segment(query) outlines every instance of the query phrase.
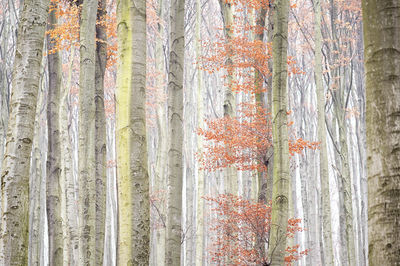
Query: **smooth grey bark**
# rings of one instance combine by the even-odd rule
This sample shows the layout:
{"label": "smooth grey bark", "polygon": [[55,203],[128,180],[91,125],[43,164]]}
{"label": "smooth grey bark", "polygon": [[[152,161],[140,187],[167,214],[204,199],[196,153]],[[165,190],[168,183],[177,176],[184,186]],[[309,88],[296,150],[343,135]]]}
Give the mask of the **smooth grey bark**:
{"label": "smooth grey bark", "polygon": [[79,244],[78,229],[78,211],[76,189],[77,185],[73,173],[73,162],[72,158],[73,152],[73,147],[71,138],[69,129],[71,128],[72,122],[71,105],[69,101],[70,96],[68,88],[71,88],[73,67],[75,54],[76,49],[72,48],[69,57],[69,73],[68,71],[66,86],[62,88],[59,116],[60,114],[60,121],[64,121],[60,125],[60,136],[62,144],[61,147],[61,179],[64,184],[65,193],[63,195],[65,203],[65,214],[63,213],[65,217],[64,230],[65,239],[64,240],[64,265],[74,265],[78,263],[78,248]]}
{"label": "smooth grey bark", "polygon": [[400,40],[399,36],[400,30],[400,7],[398,1],[392,0],[363,0],[362,5],[364,24],[364,35],[366,82],[367,161],[368,179],[368,231],[369,253],[369,265],[400,265],[400,259],[400,156]]}
{"label": "smooth grey bark", "polygon": [[[233,63],[232,59],[233,55],[230,46],[232,45],[231,41],[234,36],[233,28],[234,20],[233,9],[232,3],[224,0],[218,0],[220,6],[223,23],[223,29],[227,51],[226,60],[225,64],[229,70],[227,71],[225,81],[224,87],[225,87],[224,93],[223,114],[226,117],[234,117],[236,113],[236,103],[235,96],[232,91],[232,84],[234,77],[234,69],[229,69]],[[228,166],[224,171],[224,179],[225,193],[230,193],[238,196],[238,172],[234,166]]]}
{"label": "smooth grey bark", "polygon": [[[107,182],[106,173],[106,122],[104,100],[104,78],[107,60],[107,44],[106,27],[104,23],[96,23],[96,48],[95,71],[95,137],[95,159],[96,191],[96,257],[96,262],[99,266],[103,264],[105,233],[106,213],[106,186]],[[106,9],[106,0],[99,0],[97,12],[97,22],[105,21]]]}
{"label": "smooth grey bark", "polygon": [[40,70],[45,30],[46,30],[49,0],[25,0],[22,7],[20,18],[13,76],[13,90],[11,96],[9,125],[7,133],[6,149],[1,172],[1,182],[2,186],[1,197],[2,201],[0,239],[0,265],[26,265],[28,261],[29,215],[29,174],[35,114],[38,90],[40,79]]}
{"label": "smooth grey bark", "polygon": [[80,251],[79,256],[80,264],[85,265],[96,265],[96,237],[97,233],[96,206],[96,159],[95,155],[96,139],[95,119],[96,115],[95,94],[95,71],[96,49],[95,39],[96,35],[96,19],[98,0],[84,0],[83,3],[80,21],[80,71],[79,84],[80,88],[79,95],[78,157],[79,159],[78,164],[79,204],[79,237]]}
{"label": "smooth grey bark", "polygon": [[28,251],[29,255],[28,262],[29,265],[38,266],[45,263],[42,255],[44,248],[44,236],[47,232],[44,227],[43,224],[47,222],[46,215],[44,215],[46,212],[46,186],[45,182],[46,178],[45,171],[47,159],[46,157],[46,146],[44,142],[47,138],[45,137],[47,130],[46,126],[43,125],[47,114],[46,105],[47,107],[45,90],[46,84],[46,80],[47,70],[43,67],[45,64],[45,59],[43,56],[42,63],[41,84],[39,88],[35,119],[34,130],[31,158],[30,183],[30,207],[29,221],[30,225],[29,232],[29,246]]}
{"label": "smooth grey bark", "polygon": [[168,81],[168,107],[169,137],[170,138],[168,152],[168,169],[167,188],[168,186],[167,207],[166,238],[165,261],[165,265],[180,265],[182,233],[181,221],[182,209],[182,193],[183,163],[182,159],[183,137],[183,79],[184,57],[184,12],[185,0],[171,0],[170,15],[171,19],[170,24],[170,40],[171,44],[170,51]]}
{"label": "smooth grey bark", "polygon": [[283,265],[284,261],[286,246],[286,233],[289,210],[290,178],[289,167],[289,153],[287,123],[287,113],[288,109],[287,94],[287,68],[288,26],[289,4],[289,0],[277,0],[273,3],[275,12],[274,21],[273,49],[272,52],[273,57],[272,108],[272,115],[273,123],[272,128],[274,152],[273,179],[273,187],[271,217],[271,228],[269,244],[269,258],[272,265]]}
{"label": "smooth grey bark", "polygon": [[146,115],[145,111],[146,95],[146,59],[147,54],[146,47],[146,1],[142,0],[129,1],[123,0],[118,2],[118,27],[119,61],[117,83],[117,138],[118,188],[118,202],[119,206],[118,221],[118,254],[117,261],[118,265],[148,265],[150,252],[150,209],[149,184],[146,127]]}
{"label": "smooth grey bark", "polygon": [[[49,249],[49,265],[63,265],[64,248],[63,231],[62,208],[61,204],[63,191],[62,191],[60,182],[61,170],[61,164],[60,159],[61,155],[60,128],[59,112],[61,83],[61,59],[58,51],[54,51],[55,47],[55,41],[48,34],[47,39],[47,45],[49,53],[47,57],[48,61],[49,89],[47,100],[47,115],[48,137],[48,145],[46,177],[46,207],[48,223]],[[57,20],[55,10],[52,10],[49,15],[48,31],[54,29],[57,25]]]}

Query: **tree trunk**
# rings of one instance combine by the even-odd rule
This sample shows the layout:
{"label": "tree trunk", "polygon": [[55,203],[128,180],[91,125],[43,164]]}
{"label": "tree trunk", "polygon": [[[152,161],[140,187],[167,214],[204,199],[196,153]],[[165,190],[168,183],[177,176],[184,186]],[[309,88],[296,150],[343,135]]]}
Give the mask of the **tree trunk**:
{"label": "tree trunk", "polygon": [[[106,175],[106,123],[104,101],[104,80],[107,58],[107,40],[105,23],[96,23],[96,48],[95,71],[95,143],[95,173],[96,178],[95,182],[96,186],[96,255],[96,262],[99,266],[103,264],[106,211],[106,186],[107,182]],[[106,9],[106,0],[100,0],[98,5],[97,14],[97,22],[105,21]]]}
{"label": "tree trunk", "polygon": [[369,252],[369,265],[398,265],[400,261],[399,255],[400,251],[400,213],[399,209],[400,199],[400,107],[400,40],[399,36],[400,28],[400,9],[397,1],[391,0],[382,1],[374,0],[363,0],[365,63],[366,72],[367,120],[367,147],[368,191],[368,230]]}
{"label": "tree trunk", "polygon": [[96,204],[96,162],[95,151],[96,141],[95,116],[96,112],[95,97],[95,71],[96,49],[95,37],[97,5],[97,0],[86,0],[83,2],[80,26],[80,74],[79,83],[80,87],[79,98],[79,124],[78,161],[79,176],[78,180],[79,184],[79,212],[80,222],[79,226],[80,255],[80,264],[85,265],[96,265]]}
{"label": "tree trunk", "polygon": [[[46,152],[46,146],[41,144],[47,139],[45,135],[48,129],[43,124],[44,116],[47,114],[46,109],[47,104],[45,99],[46,95],[43,83],[43,78],[46,74],[42,72],[38,95],[35,119],[34,128],[34,133],[31,157],[30,182],[29,186],[30,194],[29,210],[30,208],[29,221],[30,225],[29,232],[29,253],[28,264],[30,265],[37,266],[45,264],[41,257],[44,247],[43,242],[45,233],[47,233],[43,225],[46,221],[46,215],[42,215],[46,212],[45,208],[45,204],[46,199],[42,200],[46,195],[46,184],[44,184],[46,177],[44,173],[45,169],[46,159],[44,159]],[[44,63],[43,56],[42,66]]]}
{"label": "tree trunk", "polygon": [[[167,162],[168,136],[167,111],[167,107],[165,101],[157,104],[156,110],[157,120],[157,140],[156,163],[154,190],[153,190],[166,196]],[[154,264],[161,265],[165,262],[165,243],[166,237],[165,218],[166,208],[164,199],[156,202],[158,208],[156,221],[161,222],[161,226],[154,228],[156,242],[153,250],[155,259],[151,262]],[[163,23],[158,23],[158,34],[163,38],[157,38],[155,46],[155,60],[156,68],[159,73],[164,73],[166,70],[166,65],[165,58],[166,48],[164,45],[165,32]],[[158,8],[159,17],[164,21],[167,19],[164,19],[167,7],[167,1],[160,0]],[[166,78],[162,74],[157,80],[157,87],[163,88],[162,93],[166,93]]]}
{"label": "tree trunk", "polygon": [[73,144],[70,138],[69,129],[72,125],[72,114],[70,114],[69,92],[69,88],[71,88],[73,67],[75,54],[75,50],[73,47],[71,50],[69,62],[69,70],[67,82],[65,87],[62,91],[60,106],[59,118],[62,123],[60,123],[61,153],[61,179],[63,180],[65,188],[65,214],[64,233],[66,237],[64,244],[64,265],[74,265],[78,264],[78,246],[79,242],[78,233],[78,224],[77,220],[78,212],[77,206],[76,187],[75,179],[73,173],[72,155],[73,153]]}
{"label": "tree trunk", "polygon": [[323,254],[323,259],[326,265],[333,265],[332,233],[331,218],[330,194],[329,181],[328,160],[326,140],[325,113],[325,97],[322,76],[322,45],[321,22],[321,0],[314,0],[315,24],[315,76],[317,100],[318,118],[318,139],[321,143],[320,144],[319,162],[320,166],[320,178],[322,194],[322,225],[324,243]]}
{"label": "tree trunk", "polygon": [[[47,35],[48,52],[48,60],[49,88],[47,102],[48,146],[46,180],[46,206],[48,223],[49,249],[49,265],[63,265],[63,253],[64,249],[63,242],[63,225],[61,209],[62,194],[60,180],[61,168],[60,155],[61,157],[60,128],[59,113],[61,81],[61,59],[58,51],[53,51],[55,47],[54,39]],[[49,21],[48,30],[54,29],[57,24],[57,20],[54,9],[49,13]]]}
{"label": "tree trunk", "polygon": [[289,165],[289,153],[287,123],[287,48],[289,0],[276,0],[274,4],[275,11],[273,44],[273,92],[272,90],[273,98],[272,114],[273,124],[272,128],[273,136],[274,155],[273,176],[273,186],[270,241],[269,250],[269,257],[271,261],[271,265],[283,265],[284,261],[286,245],[286,235],[289,207],[290,180]]}
{"label": "tree trunk", "polygon": [[14,63],[13,88],[10,104],[10,117],[6,145],[6,151],[4,157],[1,178],[2,189],[1,194],[2,203],[0,241],[0,265],[24,265],[28,264],[29,212],[29,181],[30,159],[31,154],[37,96],[40,79],[40,70],[44,37],[47,21],[49,0],[26,0],[23,4],[19,25],[16,54]]}
{"label": "tree trunk", "polygon": [[[223,29],[226,45],[227,50],[228,48],[226,61],[225,63],[228,69],[226,75],[224,87],[225,87],[224,96],[223,112],[225,117],[231,117],[235,116],[236,106],[235,96],[233,94],[231,87],[232,87],[233,75],[234,71],[231,66],[233,62],[232,61],[232,57],[233,55],[231,49],[229,48],[232,44],[231,40],[234,36],[232,28],[234,20],[232,4],[224,0],[219,0],[221,12],[223,23]],[[238,174],[236,168],[233,166],[228,166],[224,171],[224,183],[225,193],[230,193],[238,196]]]}
{"label": "tree trunk", "polygon": [[[195,265],[198,266],[204,265],[205,260],[204,259],[205,252],[204,243],[204,199],[205,177],[204,170],[199,170],[199,163],[197,162],[196,166],[197,176],[197,182],[196,186],[197,190],[196,196],[197,202],[196,213],[195,242],[196,250]],[[197,128],[204,128],[204,112],[203,89],[203,70],[197,68],[197,89],[196,93],[197,111]],[[201,11],[201,0],[196,0],[196,47],[196,56],[197,60],[200,60],[202,53],[202,49],[201,42],[202,38],[201,29],[201,20],[202,16]],[[202,137],[197,135],[196,137],[197,143],[197,152],[201,151],[203,147],[203,141]]]}
{"label": "tree trunk", "polygon": [[118,69],[117,86],[117,138],[118,186],[119,213],[118,220],[119,225],[118,246],[118,265],[148,265],[150,250],[150,224],[149,181],[147,161],[146,120],[145,112],[146,84],[146,2],[142,0],[129,1],[121,0],[118,4],[118,35],[120,60]]}
{"label": "tree trunk", "polygon": [[168,174],[167,185],[168,189],[167,206],[167,217],[165,263],[167,265],[180,265],[181,241],[182,233],[181,224],[182,202],[182,182],[183,168],[182,157],[183,135],[183,76],[184,54],[184,12],[185,0],[171,0],[170,15],[171,19],[170,36],[171,47],[170,52],[168,80],[168,110],[169,136],[170,140],[168,154]]}

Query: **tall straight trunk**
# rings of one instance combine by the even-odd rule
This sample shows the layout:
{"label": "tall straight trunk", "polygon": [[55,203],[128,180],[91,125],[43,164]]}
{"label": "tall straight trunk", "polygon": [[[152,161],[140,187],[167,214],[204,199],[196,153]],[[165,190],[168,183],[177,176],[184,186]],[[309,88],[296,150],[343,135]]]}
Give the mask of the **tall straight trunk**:
{"label": "tall straight trunk", "polygon": [[181,235],[182,231],[181,226],[182,202],[182,188],[183,164],[182,159],[183,133],[183,78],[184,56],[184,12],[185,0],[172,0],[170,10],[170,41],[171,45],[170,50],[168,81],[168,112],[169,132],[168,169],[167,188],[168,186],[167,207],[166,239],[165,262],[166,265],[180,265],[181,241]]}
{"label": "tall straight trunk", "polygon": [[[105,232],[106,212],[106,186],[107,182],[106,177],[106,123],[104,101],[104,80],[107,58],[107,47],[106,42],[107,40],[105,24],[101,23],[96,23],[96,48],[95,71],[95,152],[95,174],[96,178],[95,182],[96,186],[96,255],[96,262],[99,266],[103,264]],[[97,22],[104,21],[106,13],[106,0],[99,0],[97,12]]]}
{"label": "tall straight trunk", "polygon": [[[223,30],[226,44],[228,49],[227,54],[226,63],[228,70],[226,74],[225,82],[224,87],[225,87],[224,96],[223,111],[225,117],[231,117],[235,116],[236,104],[235,97],[231,89],[233,80],[233,69],[231,69],[233,53],[229,47],[232,45],[231,41],[234,35],[232,28],[234,20],[232,4],[224,0],[219,0],[220,7],[223,21]],[[228,166],[224,171],[224,181],[225,193],[238,194],[238,174],[236,168],[233,166]]]}
{"label": "tall straight trunk", "polygon": [[340,169],[338,169],[339,176],[342,187],[339,191],[343,198],[343,204],[339,207],[344,209],[345,220],[340,226],[345,228],[340,231],[345,233],[344,237],[347,255],[347,263],[350,265],[354,265],[355,261],[355,248],[354,241],[353,218],[352,198],[351,181],[349,161],[347,137],[347,125],[345,117],[345,111],[346,105],[345,92],[346,88],[345,83],[345,76],[347,73],[346,69],[338,63],[340,59],[339,57],[342,41],[336,24],[336,20],[338,16],[337,7],[333,0],[331,2],[331,21],[333,44],[333,63],[339,65],[333,70],[334,76],[334,89],[332,94],[334,103],[334,115],[336,118],[338,129],[339,142],[337,151],[340,159]]}
{"label": "tall straight trunk", "polygon": [[[162,191],[166,192],[167,166],[167,153],[168,143],[167,130],[168,132],[166,105],[164,101],[156,105],[157,123],[157,138],[156,165],[155,176],[154,191],[160,192]],[[159,210],[157,220],[160,219],[162,226],[154,229],[156,242],[154,248],[152,248],[155,258],[152,262],[157,265],[162,265],[165,260],[165,236],[166,232],[165,223],[165,203],[160,201],[157,207]],[[156,68],[159,73],[164,73],[166,69],[164,39],[165,33],[164,26],[160,22],[158,25],[158,34],[163,38],[156,38],[155,51],[155,60]],[[168,2],[161,0],[159,2],[158,11],[159,17],[164,20]],[[166,86],[165,81],[166,80],[162,74],[157,80],[157,87],[163,88],[162,92],[165,93]]]}
{"label": "tall straight trunk", "polygon": [[320,177],[322,196],[322,231],[324,242],[324,246],[322,251],[323,255],[322,255],[325,265],[333,265],[332,231],[331,220],[330,194],[329,181],[328,160],[326,140],[325,113],[325,97],[322,76],[322,45],[321,22],[321,0],[314,0],[315,24],[315,76],[317,100],[318,120],[318,140],[321,142],[319,151]]}
{"label": "tall straight trunk", "polygon": [[[45,90],[43,84],[43,78],[46,74],[41,72],[41,84],[39,88],[36,111],[34,129],[34,134],[32,148],[31,159],[30,182],[29,186],[30,192],[30,207],[29,221],[30,225],[29,232],[29,254],[28,263],[29,265],[38,266],[45,263],[42,259],[41,254],[44,247],[43,243],[45,231],[43,224],[46,222],[44,206],[45,206],[43,198],[45,197],[46,184],[42,184],[45,180],[44,169],[43,165],[45,165],[47,161],[43,158],[46,153],[46,148],[42,143],[47,128],[42,125],[43,119],[42,111],[44,114],[46,110]],[[44,65],[44,59],[41,64]]]}
{"label": "tall straight trunk", "polygon": [[[61,59],[58,51],[52,51],[55,47],[54,39],[47,35],[47,41],[49,54],[47,55],[48,61],[49,87],[47,102],[47,114],[48,136],[48,144],[46,180],[46,205],[48,224],[49,248],[49,265],[62,265],[63,261],[64,242],[63,237],[63,223],[61,209],[62,194],[60,181],[61,169],[60,155],[61,157],[60,128],[59,113],[61,81]],[[49,21],[48,30],[54,29],[57,24],[57,20],[55,10],[52,10],[49,15]]]}
{"label": "tall straight trunk", "polygon": [[34,122],[38,90],[40,79],[40,68],[42,60],[42,54],[48,11],[49,0],[25,0],[21,9],[13,76],[13,90],[10,103],[10,114],[5,153],[1,173],[1,182],[2,186],[1,197],[2,202],[1,215],[0,244],[0,265],[24,265],[28,264],[29,212],[29,182],[30,160],[34,127]]}
{"label": "tall straight trunk", "polygon": [[96,49],[95,37],[97,5],[97,0],[84,0],[82,10],[80,25],[80,74],[79,83],[80,87],[79,98],[79,125],[78,156],[79,160],[78,164],[79,202],[79,215],[80,219],[79,228],[80,254],[79,256],[81,265],[96,265],[96,204],[96,166],[95,149],[96,143],[95,116],[96,112],[95,99],[95,71]]}
{"label": "tall straight trunk", "polygon": [[366,74],[367,118],[367,158],[368,180],[368,230],[369,252],[369,265],[398,265],[400,261],[399,253],[400,249],[400,213],[399,209],[400,199],[400,107],[400,40],[399,36],[400,28],[400,8],[397,1],[391,0],[364,0],[363,4],[365,61]]}
{"label": "tall straight trunk", "polygon": [[273,99],[272,112],[273,125],[272,126],[274,153],[273,178],[273,188],[271,218],[271,229],[269,244],[269,257],[271,261],[271,265],[283,265],[284,261],[286,245],[286,235],[289,207],[290,179],[289,166],[289,152],[287,122],[287,57],[287,48],[289,0],[276,0],[274,4],[275,11],[273,45],[273,68],[272,95]]}
{"label": "tall straight trunk", "polygon": [[146,2],[142,0],[133,1],[121,0],[118,4],[118,26],[119,60],[117,83],[117,110],[116,114],[117,120],[116,136],[117,146],[118,180],[118,196],[119,206],[118,221],[119,225],[118,240],[118,253],[117,257],[118,265],[148,265],[150,250],[150,222],[149,181],[147,161],[146,120],[145,111],[146,89]]}
{"label": "tall straight trunk", "polygon": [[59,118],[62,123],[60,123],[61,153],[61,178],[64,182],[65,192],[63,196],[65,201],[65,222],[64,235],[66,236],[64,240],[64,265],[76,265],[78,262],[78,245],[79,241],[78,236],[78,225],[77,221],[78,211],[76,204],[77,200],[75,190],[76,192],[76,186],[73,174],[72,161],[72,157],[73,151],[72,142],[70,138],[69,129],[72,123],[72,114],[70,114],[69,93],[69,88],[71,88],[73,67],[75,54],[75,50],[73,47],[70,53],[69,66],[69,70],[66,85],[62,90],[60,105]]}
{"label": "tall straight trunk", "polygon": [[[204,264],[204,250],[205,252],[204,243],[204,200],[205,176],[204,171],[199,169],[199,165],[197,162],[197,182],[196,186],[197,190],[196,199],[197,199],[196,224],[196,233],[195,240],[196,250],[195,265],[200,266]],[[197,69],[197,89],[196,93],[197,111],[197,128],[203,128],[204,124],[204,112],[203,89],[203,74],[201,69]],[[201,27],[202,12],[201,6],[202,0],[196,0],[196,46],[196,57],[199,61],[202,55],[202,51],[201,40],[202,40]],[[197,136],[197,151],[200,151],[203,147],[203,141],[201,136]]]}
{"label": "tall straight trunk", "polygon": [[[261,72],[255,69],[254,78],[254,84],[256,93],[255,97],[256,105],[260,107],[266,108],[267,106],[264,95],[263,88],[264,78]],[[270,178],[265,171],[257,171],[257,180],[258,184],[257,199],[260,203],[269,204],[269,202],[267,199],[267,190],[268,188],[267,179]],[[255,21],[258,28],[256,29],[255,40],[263,42],[264,36],[264,30],[266,19],[267,9],[264,7],[259,10],[256,10],[256,16]],[[258,250],[260,250],[260,256],[265,258],[265,239],[262,237],[257,237],[257,241],[256,245]],[[269,168],[269,164],[270,150],[264,156],[264,162],[261,162]]]}

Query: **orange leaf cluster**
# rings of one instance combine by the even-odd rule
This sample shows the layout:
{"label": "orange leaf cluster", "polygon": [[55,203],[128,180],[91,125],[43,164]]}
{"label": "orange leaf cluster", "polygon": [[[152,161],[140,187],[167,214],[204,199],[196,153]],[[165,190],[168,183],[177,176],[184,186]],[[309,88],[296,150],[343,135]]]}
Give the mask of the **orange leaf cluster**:
{"label": "orange leaf cluster", "polygon": [[266,109],[254,104],[241,104],[238,112],[241,114],[237,117],[227,117],[206,121],[207,129],[198,129],[198,134],[204,137],[206,141],[205,150],[198,154],[198,159],[203,169],[211,171],[231,166],[235,166],[239,170],[252,170],[265,171],[266,167],[264,163],[264,157],[268,149],[272,146],[271,123],[270,114],[266,112]]}
{"label": "orange leaf cluster", "polygon": [[[50,36],[51,40],[54,45],[52,49],[48,51],[49,54],[64,50],[68,50],[73,46],[79,46],[80,23],[79,18],[80,18],[81,6],[76,4],[76,0],[71,2],[67,0],[51,0],[50,11],[55,11],[55,14],[58,19],[58,25],[55,25],[54,29],[46,31],[46,34]],[[116,15],[116,9],[112,8],[109,14],[97,19],[97,24],[105,27],[107,36],[107,67],[110,67],[116,63],[117,57]]]}
{"label": "orange leaf cluster", "polygon": [[[266,109],[256,104],[240,103],[237,117],[227,117],[210,120],[206,120],[206,129],[198,129],[196,132],[206,140],[203,151],[197,154],[197,158],[203,170],[213,171],[232,166],[243,171],[249,170],[266,171],[268,158],[265,158],[267,152],[272,146],[272,131],[271,116]],[[314,149],[318,148],[320,142],[312,142],[304,140],[300,138],[289,138],[289,152],[292,156],[296,153],[301,153],[305,148]]]}
{"label": "orange leaf cluster", "polygon": [[[213,206],[212,211],[217,215],[210,225],[210,229],[213,233],[212,244],[209,251],[213,262],[219,265],[265,265],[270,261],[266,254],[257,244],[259,242],[268,243],[268,237],[270,228],[271,214],[271,210],[270,206],[262,203],[229,194],[219,194],[216,198],[210,197],[203,197]],[[292,247],[288,247],[286,250],[288,254],[285,258],[286,265],[291,265],[292,262],[297,260],[307,254],[307,250],[298,252],[299,245]],[[299,225],[301,219],[289,219],[288,224],[288,233],[292,234],[303,230]]]}

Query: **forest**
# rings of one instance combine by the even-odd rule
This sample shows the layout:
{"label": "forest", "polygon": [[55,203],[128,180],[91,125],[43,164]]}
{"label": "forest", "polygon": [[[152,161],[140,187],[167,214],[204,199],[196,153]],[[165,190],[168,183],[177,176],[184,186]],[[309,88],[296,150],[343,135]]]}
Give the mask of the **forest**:
{"label": "forest", "polygon": [[400,265],[400,0],[0,0],[0,265],[60,266],[65,265],[155,265],[230,265],[281,266],[285,265],[392,266]]}

